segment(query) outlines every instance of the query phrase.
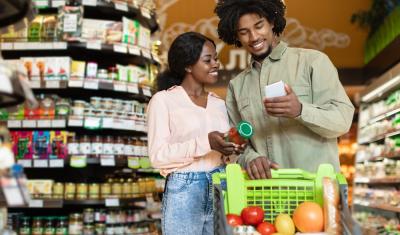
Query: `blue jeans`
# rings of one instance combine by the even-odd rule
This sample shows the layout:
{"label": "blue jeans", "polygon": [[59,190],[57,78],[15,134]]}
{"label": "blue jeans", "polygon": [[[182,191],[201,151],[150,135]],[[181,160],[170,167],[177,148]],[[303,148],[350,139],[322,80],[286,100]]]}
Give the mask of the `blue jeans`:
{"label": "blue jeans", "polygon": [[219,167],[209,172],[191,172],[173,173],[168,176],[164,194],[163,197],[162,214],[162,229],[163,235],[213,235],[213,188],[211,174],[224,171],[224,167]]}

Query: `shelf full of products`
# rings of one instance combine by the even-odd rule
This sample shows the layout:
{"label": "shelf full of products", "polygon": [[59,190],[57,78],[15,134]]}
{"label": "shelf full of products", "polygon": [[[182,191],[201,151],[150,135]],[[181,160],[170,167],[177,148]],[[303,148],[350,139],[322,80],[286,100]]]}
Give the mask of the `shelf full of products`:
{"label": "shelf full of products", "polygon": [[400,209],[400,120],[400,64],[398,64],[384,74],[371,84],[362,95],[359,118],[358,141],[358,151],[357,149],[353,196],[354,194],[353,207],[353,214],[367,230],[374,234],[400,234],[400,223],[399,219]]}

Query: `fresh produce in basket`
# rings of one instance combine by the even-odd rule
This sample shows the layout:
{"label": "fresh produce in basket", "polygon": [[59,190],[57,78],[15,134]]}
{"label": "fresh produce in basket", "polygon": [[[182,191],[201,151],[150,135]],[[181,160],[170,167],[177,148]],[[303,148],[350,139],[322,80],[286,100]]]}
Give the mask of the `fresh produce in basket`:
{"label": "fresh produce in basket", "polygon": [[293,221],[290,216],[291,215],[285,214],[281,214],[277,216],[275,220],[275,227],[278,232],[287,235],[291,235],[295,234],[295,227]]}
{"label": "fresh produce in basket", "polygon": [[243,221],[241,217],[241,216],[234,214],[227,214],[226,217],[228,225],[232,226],[233,227],[234,227],[238,226],[243,225]]}
{"label": "fresh produce in basket", "polygon": [[323,231],[324,228],[323,211],[320,205],[314,202],[304,202],[300,204],[299,204],[295,210],[293,214],[293,221],[296,227],[300,232],[307,233],[319,232]]}
{"label": "fresh produce in basket", "polygon": [[275,226],[272,224],[268,222],[265,221],[261,223],[257,226],[257,231],[262,235],[271,235],[276,232]]}
{"label": "fresh produce in basket", "polygon": [[249,225],[257,226],[259,224],[264,220],[264,211],[261,207],[257,206],[250,206],[245,208],[244,208],[241,213],[241,216],[243,220],[244,224]]}

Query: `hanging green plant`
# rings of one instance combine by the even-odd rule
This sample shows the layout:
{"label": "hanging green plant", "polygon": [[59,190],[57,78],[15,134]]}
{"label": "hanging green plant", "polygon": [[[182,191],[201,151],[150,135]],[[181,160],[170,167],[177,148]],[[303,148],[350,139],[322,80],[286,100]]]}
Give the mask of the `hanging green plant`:
{"label": "hanging green plant", "polygon": [[367,29],[369,32],[368,37],[371,37],[373,34],[382,24],[385,18],[392,12],[395,7],[400,5],[400,0],[372,0],[372,4],[370,9],[366,11],[359,11],[351,16],[351,23],[357,24],[362,28]]}

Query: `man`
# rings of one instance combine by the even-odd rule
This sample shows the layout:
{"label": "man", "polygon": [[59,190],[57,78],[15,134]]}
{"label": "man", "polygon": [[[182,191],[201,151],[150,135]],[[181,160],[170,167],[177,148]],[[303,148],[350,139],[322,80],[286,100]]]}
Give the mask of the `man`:
{"label": "man", "polygon": [[[248,51],[252,57],[250,65],[229,83],[226,101],[230,122],[234,125],[242,120],[250,121],[254,128],[254,134],[248,146],[239,159],[239,163],[243,166],[252,179],[271,178],[270,168],[301,168],[315,173],[320,163],[330,163],[339,171],[337,138],[348,131],[351,125],[354,108],[338,78],[337,70],[326,55],[321,52],[314,50],[288,47],[286,43],[280,41],[279,37],[285,28],[286,22],[284,16],[286,7],[281,0],[219,0],[215,10],[220,20],[218,27],[219,36],[225,43],[242,47]],[[264,98],[264,86],[281,80],[284,82],[287,95],[268,99]]]}

